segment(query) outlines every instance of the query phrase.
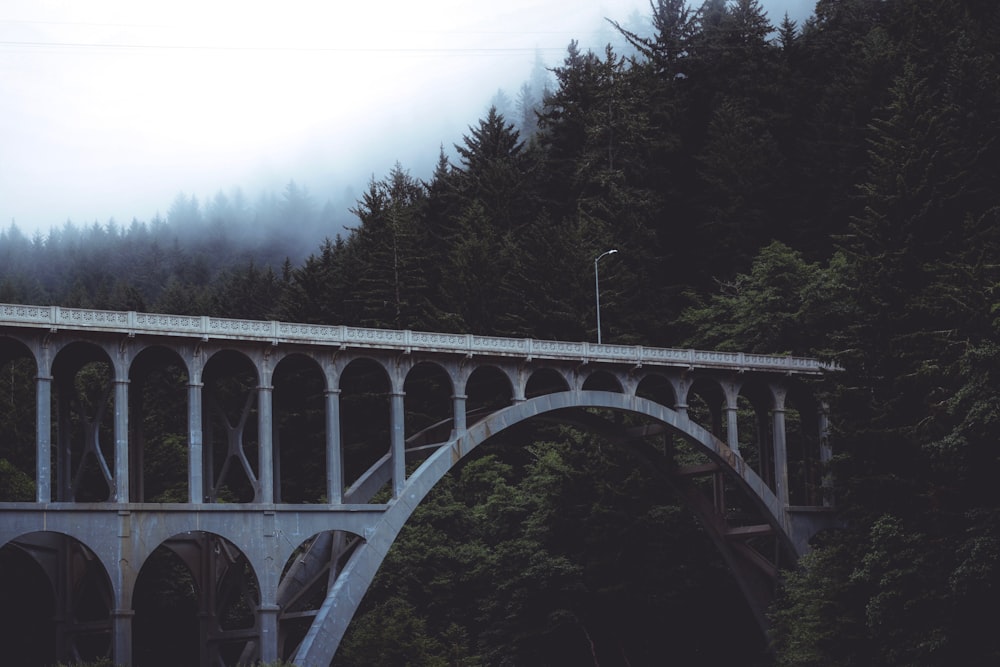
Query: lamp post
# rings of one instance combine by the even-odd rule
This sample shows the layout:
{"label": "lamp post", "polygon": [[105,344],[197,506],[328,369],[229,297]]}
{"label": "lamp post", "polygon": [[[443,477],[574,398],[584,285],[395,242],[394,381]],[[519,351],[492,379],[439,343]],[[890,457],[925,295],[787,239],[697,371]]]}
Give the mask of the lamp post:
{"label": "lamp post", "polygon": [[595,283],[596,315],[597,313],[597,343],[601,344],[602,340],[601,335],[600,310],[600,292],[599,283],[598,262],[604,257],[608,255],[617,253],[618,249],[611,249],[597,256],[594,261]]}

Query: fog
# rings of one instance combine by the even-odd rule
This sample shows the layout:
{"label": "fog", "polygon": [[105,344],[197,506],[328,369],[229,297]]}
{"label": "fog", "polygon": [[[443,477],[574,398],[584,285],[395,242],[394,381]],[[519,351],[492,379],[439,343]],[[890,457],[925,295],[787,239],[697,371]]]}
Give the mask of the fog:
{"label": "fog", "polygon": [[[548,68],[560,64],[571,38],[597,50],[616,36],[604,17],[632,26],[648,23],[649,3],[644,0],[604,0],[597,2],[507,0],[503,3],[435,0],[425,2],[337,3],[308,0],[282,2],[179,0],[166,4],[110,0],[74,1],[4,0],[0,16],[0,227],[15,223],[26,234],[71,221],[75,223],[145,221],[165,213],[179,192],[204,200],[238,186],[251,201],[262,191],[280,192],[290,180],[307,189],[318,206],[330,200],[348,219],[347,209],[370,178],[382,178],[397,161],[417,177],[430,175],[442,146],[448,151],[483,114],[499,88],[513,99],[539,59]],[[787,12],[801,24],[812,12],[813,0],[763,0],[773,24]]]}

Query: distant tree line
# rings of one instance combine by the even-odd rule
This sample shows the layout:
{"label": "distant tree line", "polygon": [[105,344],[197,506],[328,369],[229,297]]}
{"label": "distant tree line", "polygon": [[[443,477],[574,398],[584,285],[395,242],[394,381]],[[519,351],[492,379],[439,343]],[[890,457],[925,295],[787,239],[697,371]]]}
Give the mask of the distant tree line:
{"label": "distant tree line", "polygon": [[[845,527],[820,537],[799,568],[788,573],[772,615],[771,655],[748,638],[727,655],[717,642],[719,602],[736,591],[678,503],[624,453],[572,430],[534,433],[511,455],[492,449],[441,484],[393,551],[345,642],[340,664],[407,664],[556,664],[566,663],[646,664],[679,651],[687,665],[733,662],[786,665],[992,665],[1000,663],[994,599],[1000,590],[1000,340],[998,336],[1000,132],[1000,8],[991,0],[820,0],[805,24],[767,18],[758,0],[653,0],[648,31],[617,25],[627,47],[583,52],[572,42],[529,122],[493,108],[466,133],[426,180],[415,179],[402,164],[370,183],[355,206],[356,226],[297,260],[276,225],[253,246],[233,242],[249,230],[246,206],[230,199],[199,207],[180,196],[165,221],[56,230],[27,239],[13,227],[0,233],[0,300],[576,340],[595,337],[593,258],[609,248],[620,250],[601,264],[603,338],[611,342],[817,355],[843,367],[824,382],[834,424],[836,498]],[[292,183],[274,210],[289,229],[317,212]],[[732,625],[741,634],[753,621],[746,615]]]}

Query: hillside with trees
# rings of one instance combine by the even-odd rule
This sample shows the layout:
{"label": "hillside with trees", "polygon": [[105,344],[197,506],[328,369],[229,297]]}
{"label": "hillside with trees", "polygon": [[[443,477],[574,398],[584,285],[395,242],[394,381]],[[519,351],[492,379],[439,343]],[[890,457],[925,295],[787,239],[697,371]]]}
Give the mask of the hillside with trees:
{"label": "hillside with trees", "polygon": [[[620,47],[585,53],[572,42],[544,94],[527,87],[520,99],[540,99],[528,121],[491,109],[438,157],[432,177],[418,180],[400,163],[370,183],[352,210],[356,225],[302,254],[285,234],[248,240],[255,216],[275,216],[275,230],[332,218],[291,182],[279,199],[254,205],[226,196],[201,204],[180,195],[165,220],[62,228],[28,239],[13,226],[0,233],[0,301],[572,340],[594,340],[593,260],[610,247],[620,252],[601,266],[603,338],[609,342],[818,356],[842,367],[822,382],[833,424],[835,494],[844,527],[817,537],[812,553],[786,574],[767,640],[760,637],[734,583],[698,525],[659,478],[622,448],[570,428],[537,427],[498,441],[441,483],[394,547],[342,646],[336,665],[663,664],[845,665],[1000,665],[994,598],[1000,590],[1000,311],[1000,7],[992,0],[820,0],[804,25],[766,16],[758,0],[653,0],[647,30],[616,24]],[[0,453],[0,482],[9,496],[32,472],[11,446]],[[17,367],[0,366],[16,391]],[[24,432],[16,423],[0,423],[0,434]]]}

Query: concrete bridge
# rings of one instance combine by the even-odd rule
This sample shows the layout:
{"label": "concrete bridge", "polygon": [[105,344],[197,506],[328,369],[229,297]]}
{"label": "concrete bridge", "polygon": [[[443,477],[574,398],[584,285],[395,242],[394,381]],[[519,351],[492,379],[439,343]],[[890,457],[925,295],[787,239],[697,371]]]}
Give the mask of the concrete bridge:
{"label": "concrete bridge", "polygon": [[143,611],[133,606],[146,564],[156,557],[184,565],[198,594],[197,622],[202,666],[289,659],[302,666],[328,665],[367,588],[403,525],[434,484],[480,444],[523,421],[545,419],[569,423],[636,446],[695,511],[734,572],[762,627],[778,571],[807,550],[809,538],[832,518],[832,500],[823,470],[830,459],[825,408],[812,389],[825,366],[806,358],[217,318],[0,304],[0,368],[34,380],[34,395],[5,396],[0,411],[19,411],[32,424],[28,436],[0,432],[0,458],[17,459],[34,482],[34,497],[0,498],[0,567],[48,583],[53,598],[48,640],[53,659],[70,660],[106,655],[122,666],[139,660]]}

